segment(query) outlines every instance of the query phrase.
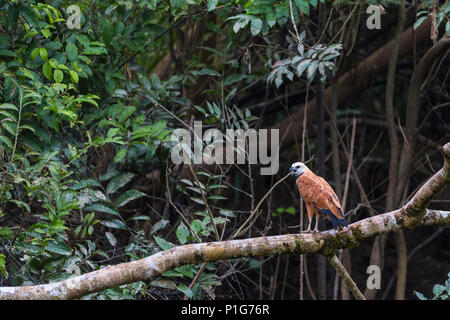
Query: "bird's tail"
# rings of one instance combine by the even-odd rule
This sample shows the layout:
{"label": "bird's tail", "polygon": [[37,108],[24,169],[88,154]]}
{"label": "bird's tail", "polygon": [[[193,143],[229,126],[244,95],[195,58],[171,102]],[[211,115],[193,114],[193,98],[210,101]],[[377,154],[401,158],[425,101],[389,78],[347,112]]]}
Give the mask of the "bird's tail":
{"label": "bird's tail", "polygon": [[[335,223],[333,220],[333,227],[347,227],[348,225],[348,224],[345,218],[341,219],[335,218]],[[336,225],[334,225],[335,224],[336,222]]]}

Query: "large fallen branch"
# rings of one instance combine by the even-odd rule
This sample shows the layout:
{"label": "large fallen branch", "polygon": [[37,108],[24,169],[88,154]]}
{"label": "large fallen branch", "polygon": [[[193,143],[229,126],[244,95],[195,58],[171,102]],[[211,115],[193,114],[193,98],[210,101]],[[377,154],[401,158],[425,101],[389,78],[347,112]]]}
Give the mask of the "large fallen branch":
{"label": "large fallen branch", "polygon": [[450,226],[450,212],[426,209],[435,195],[443,189],[450,181],[450,142],[443,147],[444,161],[444,166],[421,187],[409,202],[399,209],[358,221],[341,231],[331,230],[313,234],[291,234],[227,241],[192,244],[175,247],[140,260],[108,267],[59,282],[44,285],[15,287],[0,287],[0,299],[76,299],[88,294],[129,283],[148,280],[156,277],[168,270],[187,264],[195,264],[235,258],[293,253],[301,254],[310,253],[320,253],[330,257],[335,254],[337,250],[344,248],[352,248],[359,245],[360,241],[369,237],[389,232],[395,232],[404,228],[415,228],[421,226]]}

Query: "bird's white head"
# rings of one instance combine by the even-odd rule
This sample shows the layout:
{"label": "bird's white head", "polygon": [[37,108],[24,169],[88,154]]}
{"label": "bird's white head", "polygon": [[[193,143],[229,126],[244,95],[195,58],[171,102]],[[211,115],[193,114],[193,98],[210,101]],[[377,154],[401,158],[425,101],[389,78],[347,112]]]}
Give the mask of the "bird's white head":
{"label": "bird's white head", "polygon": [[294,176],[298,177],[304,173],[308,168],[304,163],[300,162],[297,162],[292,164],[290,169],[292,177],[293,176]]}

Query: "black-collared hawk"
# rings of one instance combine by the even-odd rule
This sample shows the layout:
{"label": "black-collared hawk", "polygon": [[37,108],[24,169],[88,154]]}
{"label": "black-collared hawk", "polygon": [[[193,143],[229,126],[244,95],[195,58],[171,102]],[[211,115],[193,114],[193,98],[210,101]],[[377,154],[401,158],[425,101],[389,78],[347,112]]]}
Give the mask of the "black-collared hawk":
{"label": "black-collared hawk", "polygon": [[314,229],[312,232],[318,232],[318,222],[320,214],[324,214],[329,221],[331,221],[333,228],[340,228],[345,227],[348,225],[346,220],[343,215],[342,208],[338,198],[330,185],[321,177],[314,174],[303,162],[296,162],[290,167],[291,175],[298,177],[296,181],[300,195],[305,203],[309,221],[308,229],[304,232],[311,232],[312,218],[316,215],[316,224]]}

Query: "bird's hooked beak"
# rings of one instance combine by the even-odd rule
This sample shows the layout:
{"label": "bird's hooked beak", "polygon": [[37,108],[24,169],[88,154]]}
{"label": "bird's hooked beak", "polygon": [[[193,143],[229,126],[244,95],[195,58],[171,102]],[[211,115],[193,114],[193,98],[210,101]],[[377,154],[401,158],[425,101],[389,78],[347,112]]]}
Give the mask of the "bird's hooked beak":
{"label": "bird's hooked beak", "polygon": [[290,168],[291,176],[294,176],[296,171],[294,167],[292,167]]}

